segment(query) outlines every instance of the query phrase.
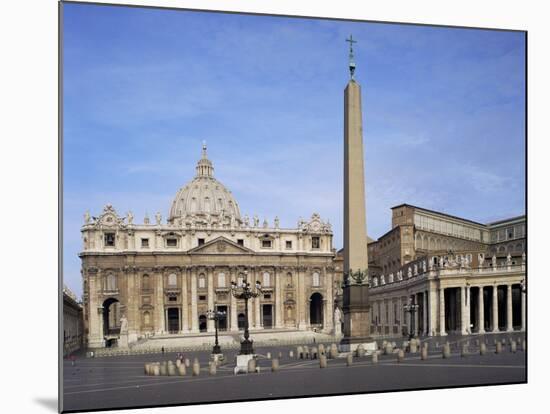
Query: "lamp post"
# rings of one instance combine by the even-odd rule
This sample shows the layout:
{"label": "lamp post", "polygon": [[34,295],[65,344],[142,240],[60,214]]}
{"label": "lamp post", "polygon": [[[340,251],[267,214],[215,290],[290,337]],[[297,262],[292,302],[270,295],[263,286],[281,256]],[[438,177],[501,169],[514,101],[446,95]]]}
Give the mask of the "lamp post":
{"label": "lamp post", "polygon": [[418,304],[415,303],[415,295],[411,295],[409,303],[405,305],[404,306],[405,311],[409,313],[410,315],[410,325],[409,340],[415,337],[415,325],[414,321],[415,317],[415,314],[418,308]]}
{"label": "lamp post", "polygon": [[213,347],[212,354],[221,354],[221,349],[218,342],[218,323],[220,318],[226,315],[225,311],[212,310],[208,310],[207,315],[208,319],[214,320],[215,326],[215,344]]}
{"label": "lamp post", "polygon": [[254,354],[253,345],[253,341],[249,340],[248,307],[248,299],[257,297],[262,293],[260,281],[256,281],[255,288],[250,286],[250,284],[247,280],[247,273],[245,270],[245,278],[240,286],[233,281],[231,283],[231,294],[237,299],[243,299],[245,302],[245,316],[244,339],[241,343],[241,348],[239,354],[243,355]]}

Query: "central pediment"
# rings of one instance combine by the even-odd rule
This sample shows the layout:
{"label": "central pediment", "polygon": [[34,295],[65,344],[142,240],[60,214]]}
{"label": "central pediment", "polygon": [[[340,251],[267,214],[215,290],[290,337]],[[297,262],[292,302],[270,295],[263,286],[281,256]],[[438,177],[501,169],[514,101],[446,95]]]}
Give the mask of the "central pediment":
{"label": "central pediment", "polygon": [[253,250],[240,245],[222,236],[219,237],[204,244],[196,247],[188,251],[189,254],[249,254],[254,253]]}

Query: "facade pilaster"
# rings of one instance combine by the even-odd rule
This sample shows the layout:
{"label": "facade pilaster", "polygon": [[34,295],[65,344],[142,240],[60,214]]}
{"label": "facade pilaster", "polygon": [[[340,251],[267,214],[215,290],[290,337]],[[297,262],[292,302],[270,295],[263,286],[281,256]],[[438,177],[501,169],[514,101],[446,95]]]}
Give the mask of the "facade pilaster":
{"label": "facade pilaster", "polygon": [[[283,274],[282,270],[277,267],[274,268],[275,287],[275,291],[274,295],[275,301],[275,328],[278,329],[282,328],[284,326],[283,321],[283,315],[282,292],[282,288],[283,284],[282,280]],[[280,238],[277,239],[280,240]]]}
{"label": "facade pilaster", "polygon": [[[208,310],[214,310],[214,302],[215,296],[214,289],[213,274],[213,270],[210,266],[207,270],[207,278]],[[207,332],[215,332],[215,324],[213,319],[207,318]]]}
{"label": "facade pilaster", "polygon": [[[238,332],[237,304],[237,300],[230,291],[230,330],[234,332]],[[238,270],[235,268],[230,268],[230,280],[236,283]]]}
{"label": "facade pilaster", "polygon": [[181,287],[181,299],[182,303],[181,312],[181,327],[182,333],[187,333],[189,330],[189,316],[188,293],[188,280],[189,282],[191,272],[190,269],[183,269],[181,272],[181,281],[180,279]]}
{"label": "facade pilaster", "polygon": [[194,266],[191,270],[191,332],[195,333],[199,333],[198,316],[198,306],[197,299],[198,301],[197,292],[197,271]]}
{"label": "facade pilaster", "polygon": [[156,291],[156,302],[155,306],[156,322],[156,334],[164,334],[166,330],[165,327],[164,302],[164,275],[162,269],[158,268],[155,269]]}

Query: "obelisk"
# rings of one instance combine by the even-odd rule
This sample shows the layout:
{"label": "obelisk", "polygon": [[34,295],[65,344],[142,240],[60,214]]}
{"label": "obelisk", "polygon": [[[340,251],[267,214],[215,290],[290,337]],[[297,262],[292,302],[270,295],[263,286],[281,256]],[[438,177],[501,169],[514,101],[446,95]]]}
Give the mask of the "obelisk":
{"label": "obelisk", "polygon": [[350,43],[350,58],[349,62],[350,78],[344,93],[344,270],[343,308],[344,318],[344,336],[341,344],[356,344],[370,342],[370,328],[367,278],[368,272],[368,261],[365,196],[365,186],[361,96],[361,87],[354,79],[355,65],[353,53],[353,45],[356,41],[351,37],[345,40]]}

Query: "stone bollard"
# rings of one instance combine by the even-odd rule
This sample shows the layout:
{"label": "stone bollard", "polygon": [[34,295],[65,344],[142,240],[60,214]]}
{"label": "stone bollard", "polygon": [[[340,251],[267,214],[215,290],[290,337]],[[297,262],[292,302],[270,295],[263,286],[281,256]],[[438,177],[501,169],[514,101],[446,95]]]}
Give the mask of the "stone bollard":
{"label": "stone bollard", "polygon": [[186,374],[186,368],[185,364],[180,364],[178,367],[178,375],[181,376],[185,376]]}
{"label": "stone bollard", "polygon": [[275,372],[279,370],[279,359],[275,358],[272,360],[271,371],[274,372]]}
{"label": "stone bollard", "polygon": [[415,339],[413,338],[410,343],[409,347],[410,353],[417,353],[417,343]]}
{"label": "stone bollard", "polygon": [[216,375],[217,369],[217,365],[215,361],[210,361],[209,366],[209,375],[213,376]]}
{"label": "stone bollard", "polygon": [[330,358],[337,358],[338,354],[338,348],[336,344],[334,343],[332,343],[330,349]]}
{"label": "stone bollard", "polygon": [[401,349],[399,349],[397,353],[397,362],[399,363],[403,362],[404,358],[404,351]]}
{"label": "stone bollard", "polygon": [[168,374],[168,370],[167,363],[168,362],[164,361],[160,363],[160,375],[162,376],[166,376]]}
{"label": "stone bollard", "polygon": [[526,341],[525,339],[521,341],[521,351],[524,351],[525,353],[526,349]]}
{"label": "stone bollard", "polygon": [[267,352],[266,354],[266,358],[269,359],[271,359],[271,352]]}
{"label": "stone bollard", "polygon": [[350,353],[348,353],[346,360],[346,364],[347,366],[351,366],[353,363],[353,355],[350,351]]}
{"label": "stone bollard", "polygon": [[480,345],[480,355],[485,355],[487,350],[486,345],[483,341]]}
{"label": "stone bollard", "polygon": [[190,367],[190,362],[189,358],[185,358],[184,363],[187,369],[188,368]]}
{"label": "stone bollard", "polygon": [[307,345],[303,347],[304,351],[304,359],[310,359],[310,351],[308,346]]}
{"label": "stone bollard", "polygon": [[427,360],[428,358],[428,348],[427,346],[423,346],[421,349],[421,360]]}
{"label": "stone bollard", "polygon": [[327,359],[326,355],[322,355],[319,359],[320,368],[326,368],[327,366]]}
{"label": "stone bollard", "polygon": [[195,376],[199,376],[200,374],[200,364],[198,360],[198,358],[195,358],[193,362],[192,369],[192,375]]}
{"label": "stone bollard", "polygon": [[464,343],[461,348],[461,357],[466,357],[468,354],[468,344],[466,343]]}
{"label": "stone bollard", "polygon": [[256,373],[256,360],[253,358],[248,361],[247,372],[250,373]]}
{"label": "stone bollard", "polygon": [[171,376],[175,376],[176,374],[176,367],[172,361],[168,361],[167,372],[168,375]]}
{"label": "stone bollard", "polygon": [[378,353],[375,351],[372,356],[372,362],[373,364],[377,364],[378,362]]}
{"label": "stone bollard", "polygon": [[149,363],[145,363],[144,367],[144,371],[145,375],[150,375],[150,365]]}
{"label": "stone bollard", "polygon": [[365,353],[365,350],[363,344],[359,344],[356,350],[356,352],[358,357],[364,357]]}
{"label": "stone bollard", "polygon": [[448,342],[443,345],[442,357],[446,359],[450,358],[450,344]]}
{"label": "stone bollard", "polygon": [[302,347],[300,346],[298,346],[297,349],[297,358],[302,359],[304,359],[304,352]]}
{"label": "stone bollard", "polygon": [[316,347],[312,347],[311,352],[311,359],[317,359],[318,355],[318,351]]}
{"label": "stone bollard", "polygon": [[516,353],[517,349],[517,345],[515,341],[512,341],[510,345],[510,352],[515,353]]}
{"label": "stone bollard", "polygon": [[384,348],[384,353],[385,355],[389,355],[392,354],[393,350],[393,348],[391,344],[387,343]]}
{"label": "stone bollard", "polygon": [[293,350],[290,350],[289,353],[289,358],[292,359],[294,358],[294,354]]}
{"label": "stone bollard", "polygon": [[181,361],[178,357],[178,359],[176,359],[176,364],[175,362],[176,368],[179,368],[180,364],[181,366]]}
{"label": "stone bollard", "polygon": [[152,369],[152,375],[155,376],[159,376],[161,375],[160,370],[160,364],[156,363],[154,363]]}
{"label": "stone bollard", "polygon": [[278,353],[278,359],[281,360],[283,359],[283,355],[281,351]]}
{"label": "stone bollard", "polygon": [[318,351],[319,355],[324,355],[326,351],[325,352],[325,348],[324,344],[320,344],[318,347]]}
{"label": "stone bollard", "polygon": [[496,343],[495,352],[496,353],[498,354],[502,352],[502,344],[500,341]]}

